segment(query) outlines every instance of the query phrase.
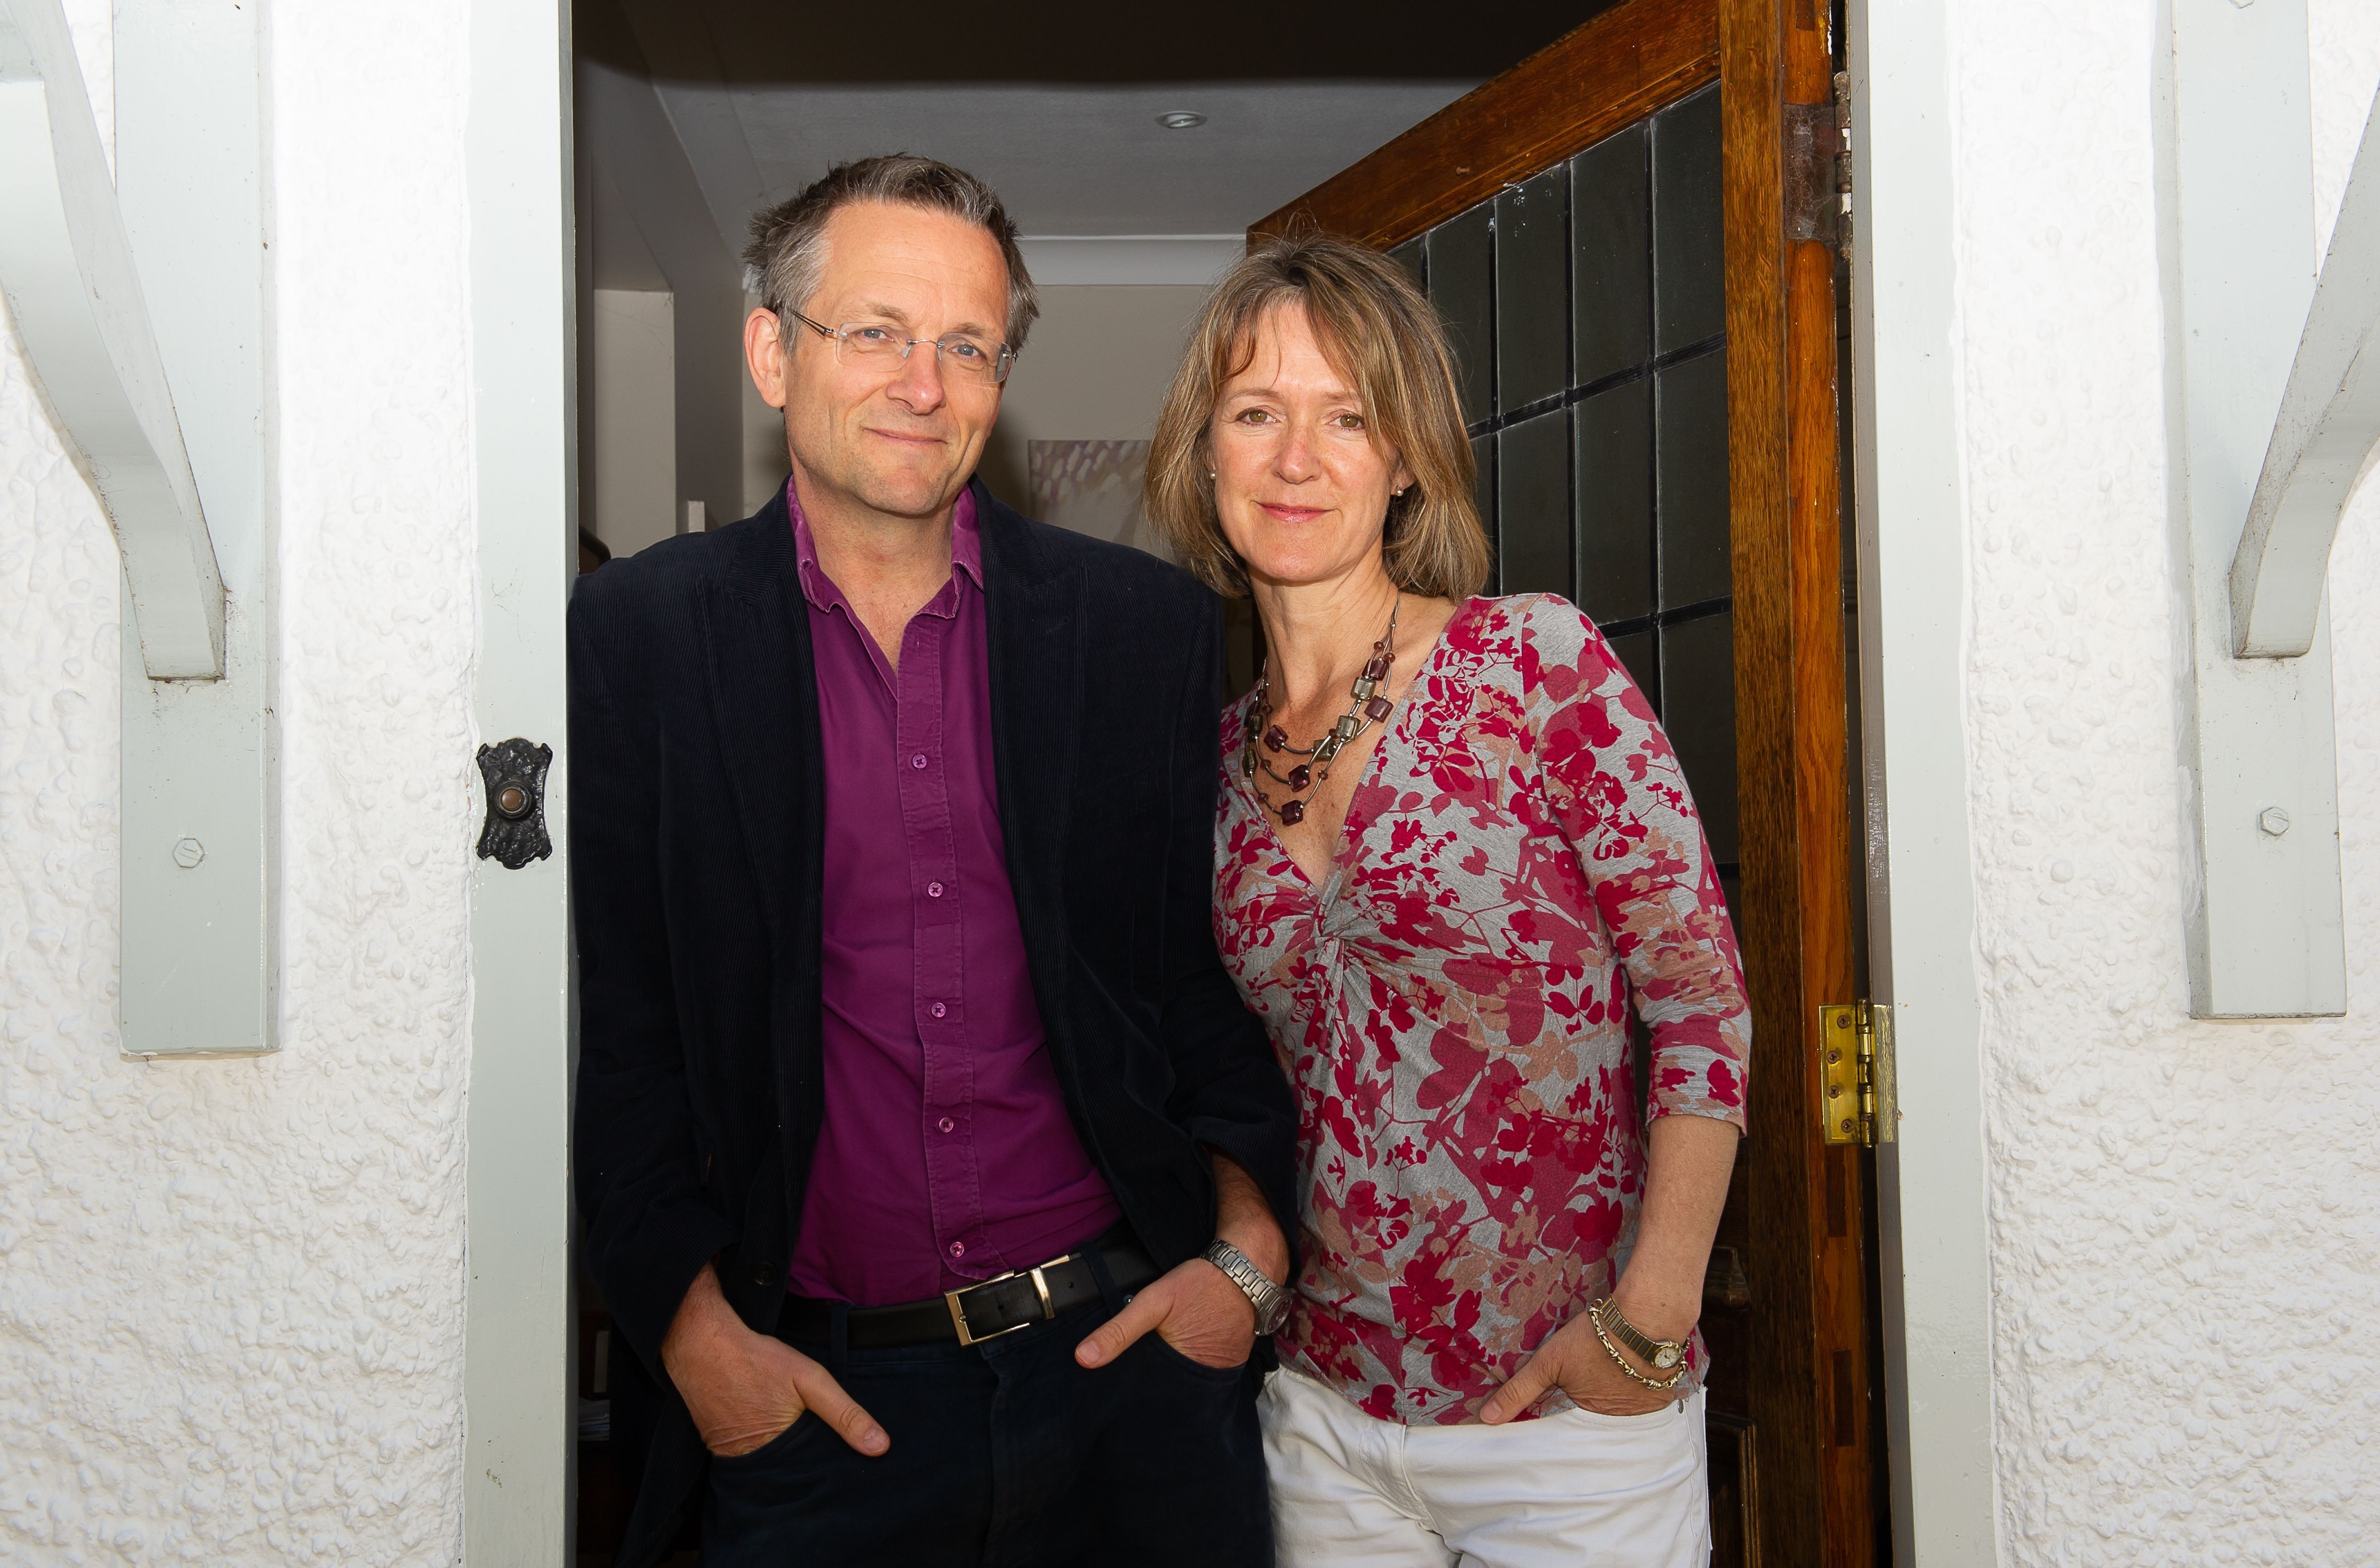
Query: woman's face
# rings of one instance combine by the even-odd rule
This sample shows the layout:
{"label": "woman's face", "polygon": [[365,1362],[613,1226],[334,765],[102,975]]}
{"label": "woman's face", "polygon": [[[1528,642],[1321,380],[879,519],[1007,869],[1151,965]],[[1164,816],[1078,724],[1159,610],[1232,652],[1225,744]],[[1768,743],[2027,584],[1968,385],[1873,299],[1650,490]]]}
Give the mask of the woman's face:
{"label": "woman's face", "polygon": [[1258,585],[1287,585],[1341,580],[1379,554],[1385,513],[1392,491],[1412,482],[1397,453],[1376,437],[1355,389],[1321,351],[1302,303],[1277,306],[1257,322],[1249,364],[1222,387],[1208,436],[1218,512],[1224,536]]}

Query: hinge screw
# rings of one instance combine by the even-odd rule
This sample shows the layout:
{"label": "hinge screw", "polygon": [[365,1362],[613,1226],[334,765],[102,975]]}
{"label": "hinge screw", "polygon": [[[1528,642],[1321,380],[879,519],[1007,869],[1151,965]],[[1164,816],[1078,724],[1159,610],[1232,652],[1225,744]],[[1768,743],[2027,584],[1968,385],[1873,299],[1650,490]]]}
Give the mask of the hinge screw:
{"label": "hinge screw", "polygon": [[172,852],[176,864],[184,870],[194,869],[205,859],[205,852],[202,843],[193,837],[183,837],[175,843]]}
{"label": "hinge screw", "polygon": [[2291,819],[2285,810],[2277,806],[2265,808],[2258,816],[2258,825],[2264,833],[2274,838],[2278,838],[2286,834],[2291,826]]}

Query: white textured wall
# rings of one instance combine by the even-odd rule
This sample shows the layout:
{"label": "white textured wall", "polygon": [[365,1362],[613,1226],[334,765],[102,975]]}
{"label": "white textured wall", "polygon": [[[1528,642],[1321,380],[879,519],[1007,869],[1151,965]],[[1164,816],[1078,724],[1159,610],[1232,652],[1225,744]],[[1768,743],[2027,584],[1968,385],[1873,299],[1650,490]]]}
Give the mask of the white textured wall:
{"label": "white textured wall", "polygon": [[[462,1132],[468,1002],[465,874],[470,839],[468,690],[474,633],[462,155],[467,7],[456,0],[393,7],[288,0],[271,14],[285,637],[285,1050],[273,1060],[142,1066],[118,1059],[115,1042],[117,569],[104,518],[57,446],[12,335],[0,349],[0,1561],[29,1563],[425,1564],[453,1562],[460,1539]],[[104,76],[106,4],[74,6],[86,70]]]}
{"label": "white textured wall", "polygon": [[[1970,548],[1969,739],[1985,1031],[2003,1552],[2023,1564],[2353,1563],[2380,1561],[2380,488],[2367,485],[2347,522],[2331,579],[2352,1015],[2302,1026],[2191,1022],[2182,945],[2176,653],[2152,163],[2152,57],[2163,44],[2155,0],[1953,0],[1963,416]],[[2380,68],[2380,10],[2364,0],[2313,0],[2319,211],[2325,235]]]}

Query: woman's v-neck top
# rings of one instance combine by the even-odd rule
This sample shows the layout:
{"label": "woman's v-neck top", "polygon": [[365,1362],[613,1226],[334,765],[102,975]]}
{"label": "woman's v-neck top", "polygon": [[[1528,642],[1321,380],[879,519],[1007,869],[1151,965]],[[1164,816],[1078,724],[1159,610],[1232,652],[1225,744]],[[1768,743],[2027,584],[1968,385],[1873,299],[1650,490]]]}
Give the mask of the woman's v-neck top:
{"label": "woman's v-neck top", "polygon": [[[1214,915],[1221,952],[1245,1000],[1262,1018],[1300,1102],[1301,1263],[1294,1311],[1279,1342],[1287,1359],[1377,1417],[1415,1424],[1465,1421],[1548,1334],[1609,1291],[1633,1239],[1646,1163],[1639,1108],[1743,1123],[1750,1021],[1735,937],[1710,854],[1678,762],[1648,705],[1591,621],[1559,597],[1473,598],[1448,623],[1365,767],[1325,883],[1318,889],[1291,858],[1237,767],[1248,700],[1223,713]],[[1636,1091],[1628,1022],[1633,1007],[1650,1034],[1650,1094]],[[1540,1408],[1567,1406],[1558,1389]]]}

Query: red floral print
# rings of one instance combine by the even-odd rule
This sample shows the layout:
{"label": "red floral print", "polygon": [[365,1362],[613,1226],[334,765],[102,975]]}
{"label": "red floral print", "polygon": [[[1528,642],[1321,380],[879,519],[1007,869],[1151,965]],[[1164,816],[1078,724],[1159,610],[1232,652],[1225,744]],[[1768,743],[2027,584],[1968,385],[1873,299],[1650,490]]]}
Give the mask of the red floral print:
{"label": "red floral print", "polygon": [[1474,598],[1448,623],[1354,790],[1335,861],[1318,889],[1288,855],[1236,767],[1248,703],[1223,713],[1214,921],[1222,953],[1246,1002],[1262,1017],[1299,1097],[1302,1268],[1282,1354],[1376,1417],[1412,1423],[1463,1422],[1551,1332],[1608,1292],[1633,1243],[1645,1165],[1629,1033],[1632,1009],[1650,1033],[1650,1115],[1704,1115],[1742,1126],[1750,1023],[1735,939],[1708,850],[1677,761],[1647,704],[1590,621],[1559,597]]}

